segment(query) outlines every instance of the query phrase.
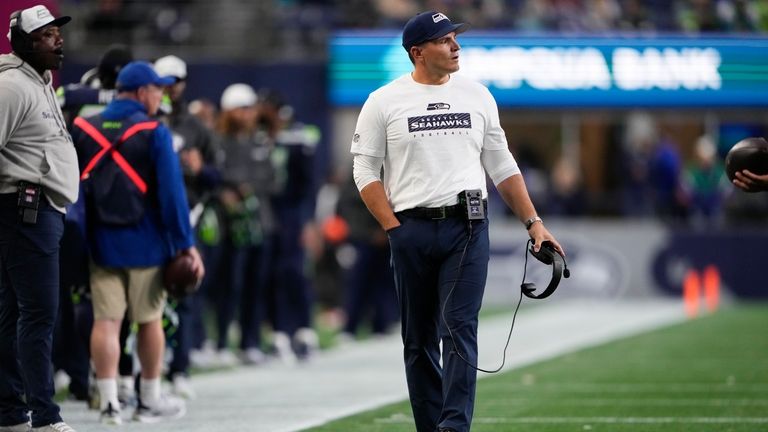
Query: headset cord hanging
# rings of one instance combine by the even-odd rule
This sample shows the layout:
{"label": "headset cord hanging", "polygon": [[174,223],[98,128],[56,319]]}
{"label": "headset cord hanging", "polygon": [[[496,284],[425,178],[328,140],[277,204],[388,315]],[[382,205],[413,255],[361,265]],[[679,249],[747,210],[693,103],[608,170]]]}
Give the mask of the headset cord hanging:
{"label": "headset cord hanging", "polygon": [[[472,238],[472,222],[468,221],[469,236],[462,252],[457,269],[457,274],[452,287],[447,296],[441,311],[441,317],[447,329],[456,353],[461,360],[469,366],[477,371],[488,373],[497,373],[504,367],[506,358],[506,352],[509,346],[517,314],[522,301],[523,296],[522,285],[520,291],[520,295],[514,312],[512,321],[503,352],[502,361],[498,368],[491,370],[484,369],[470,363],[461,353],[457,345],[451,328],[445,317],[445,310],[458,281],[460,279],[463,261],[470,242]],[[532,240],[529,238],[524,249],[525,259],[523,282],[525,281],[526,271],[527,271],[528,247]]]}

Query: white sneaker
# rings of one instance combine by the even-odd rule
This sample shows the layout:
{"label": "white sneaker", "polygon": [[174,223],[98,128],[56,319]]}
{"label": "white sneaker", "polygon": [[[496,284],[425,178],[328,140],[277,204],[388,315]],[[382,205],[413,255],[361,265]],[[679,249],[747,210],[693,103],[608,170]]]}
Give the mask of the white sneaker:
{"label": "white sneaker", "polygon": [[250,365],[258,365],[264,363],[266,359],[265,355],[260,349],[256,348],[249,348],[243,352],[243,363]]}
{"label": "white sneaker", "polygon": [[210,368],[215,367],[216,354],[215,350],[209,347],[204,347],[203,349],[190,351],[190,364],[194,367],[202,369],[206,369]]}
{"label": "white sneaker", "polygon": [[188,400],[192,400],[196,398],[196,393],[194,389],[191,384],[190,379],[186,375],[179,373],[175,373],[172,378],[172,390],[175,395]]}
{"label": "white sneaker", "polygon": [[107,425],[121,425],[122,423],[121,411],[120,411],[119,407],[113,407],[112,403],[108,403],[106,408],[100,412],[100,423]]}
{"label": "white sneaker", "polygon": [[288,335],[283,332],[275,332],[273,336],[273,343],[274,353],[276,357],[286,364],[295,364],[297,360],[296,356],[291,345],[291,341]]}
{"label": "white sneaker", "polygon": [[177,397],[164,395],[159,398],[157,402],[151,405],[146,405],[139,399],[137,407],[133,415],[133,420],[145,423],[155,423],[166,420],[178,419],[184,416],[186,412],[186,405],[184,401]]}
{"label": "white sneaker", "polygon": [[233,367],[239,364],[240,362],[236,355],[230,350],[225,348],[220,350],[216,352],[216,357],[215,364],[220,367]]}
{"label": "white sneaker", "polygon": [[30,431],[35,432],[77,432],[63,421],[57,423],[35,428],[30,429]]}

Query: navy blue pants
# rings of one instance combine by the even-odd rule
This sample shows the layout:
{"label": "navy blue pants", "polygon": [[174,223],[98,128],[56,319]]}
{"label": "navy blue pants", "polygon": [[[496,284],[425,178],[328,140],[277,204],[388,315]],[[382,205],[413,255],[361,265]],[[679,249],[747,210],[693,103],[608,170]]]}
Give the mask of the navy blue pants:
{"label": "navy blue pants", "polygon": [[312,328],[311,312],[314,301],[309,280],[306,276],[306,255],[301,240],[304,221],[297,209],[276,208],[276,215],[280,225],[274,240],[274,260],[269,282],[273,307],[271,318],[275,331],[283,332],[292,337],[300,328]]}
{"label": "navy blue pants", "polygon": [[[439,220],[420,219],[397,215],[402,225],[389,232],[395,281],[401,309],[405,368],[410,400],[417,432],[435,432],[438,427],[451,428],[459,432],[469,432],[473,414],[477,372],[456,354],[456,349],[472,365],[477,365],[477,337],[478,317],[485,286],[489,257],[488,220],[473,221],[470,238],[469,222],[460,218],[451,218]],[[442,354],[439,345],[442,340]]]}
{"label": "navy blue pants", "polygon": [[31,411],[33,428],[61,421],[58,407],[53,401],[54,392],[51,357],[53,332],[59,303],[59,244],[64,228],[64,215],[51,207],[42,196],[36,225],[22,224],[18,215],[16,203],[17,194],[1,194],[0,199],[0,425],[11,425],[26,422]]}

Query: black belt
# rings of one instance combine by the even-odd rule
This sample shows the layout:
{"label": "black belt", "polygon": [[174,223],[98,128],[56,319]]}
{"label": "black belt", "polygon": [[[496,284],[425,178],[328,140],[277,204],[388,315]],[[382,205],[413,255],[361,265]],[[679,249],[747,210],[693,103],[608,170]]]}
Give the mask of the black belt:
{"label": "black belt", "polygon": [[[431,208],[425,207],[418,207],[405,210],[396,213],[396,214],[415,218],[440,220],[442,219],[460,217],[465,217],[467,212],[466,206],[458,204],[455,205]],[[483,200],[483,205],[486,211],[487,209],[487,200]]]}

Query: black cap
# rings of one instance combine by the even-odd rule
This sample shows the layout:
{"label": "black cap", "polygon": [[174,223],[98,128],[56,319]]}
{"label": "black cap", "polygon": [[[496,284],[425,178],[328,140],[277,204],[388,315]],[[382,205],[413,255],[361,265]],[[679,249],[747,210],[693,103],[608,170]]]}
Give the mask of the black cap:
{"label": "black cap", "polygon": [[98,67],[98,75],[102,88],[109,89],[113,89],[115,86],[117,75],[124,66],[133,60],[133,56],[131,51],[127,46],[119,44],[113,44],[105,51],[100,60]]}
{"label": "black cap", "polygon": [[419,14],[410,19],[403,28],[402,43],[403,47],[408,51],[414,46],[424,42],[440,38],[451,32],[461,33],[469,29],[469,24],[463,23],[453,24],[447,16],[442,13],[431,11],[427,11]]}

